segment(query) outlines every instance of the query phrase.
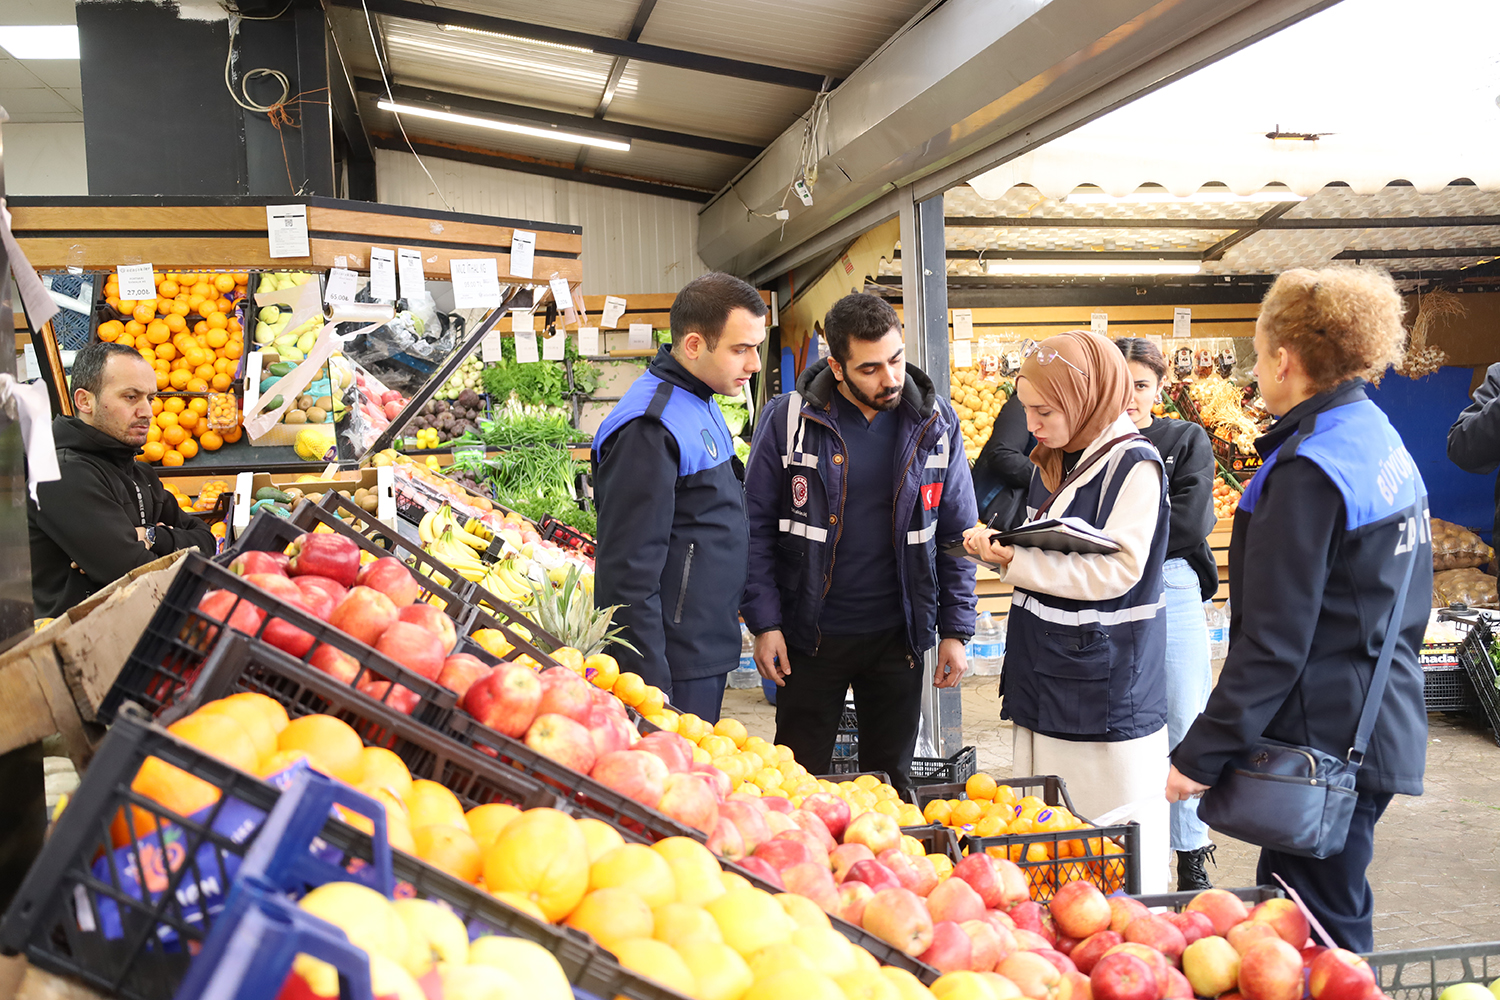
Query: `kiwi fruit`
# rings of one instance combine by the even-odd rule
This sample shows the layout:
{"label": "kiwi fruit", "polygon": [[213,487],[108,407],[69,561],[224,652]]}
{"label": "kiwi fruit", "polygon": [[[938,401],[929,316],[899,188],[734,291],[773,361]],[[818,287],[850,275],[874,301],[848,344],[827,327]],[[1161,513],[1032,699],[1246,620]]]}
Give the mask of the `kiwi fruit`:
{"label": "kiwi fruit", "polygon": [[327,412],[321,407],[315,405],[310,407],[306,411],[306,420],[310,423],[322,423],[326,421],[327,417]]}
{"label": "kiwi fruit", "polygon": [[305,411],[301,409],[292,409],[287,412],[283,419],[286,424],[302,424],[307,423],[307,415]]}
{"label": "kiwi fruit", "polygon": [[309,395],[304,394],[297,399],[296,408],[306,411],[315,405],[315,399]]}
{"label": "kiwi fruit", "polygon": [[330,396],[325,395],[314,400],[313,405],[325,411],[329,411],[333,409],[333,400]]}

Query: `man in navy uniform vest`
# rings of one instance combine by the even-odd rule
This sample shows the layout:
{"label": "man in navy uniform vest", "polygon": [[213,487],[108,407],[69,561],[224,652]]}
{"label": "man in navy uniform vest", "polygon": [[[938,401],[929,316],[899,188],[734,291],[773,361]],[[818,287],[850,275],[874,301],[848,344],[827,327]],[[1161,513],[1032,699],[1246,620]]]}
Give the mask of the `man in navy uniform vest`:
{"label": "man in navy uniform vest", "polygon": [[672,346],[660,348],[646,373],[632,385],[601,426],[592,444],[598,517],[595,594],[597,606],[623,605],[614,618],[638,653],[615,647],[620,666],[661,689],[675,708],[717,722],[727,673],[738,665],[742,645],[737,614],[747,574],[748,536],[742,480],[744,470],[713,394],[737,395],[761,366],[758,350],[765,337],[766,306],[755,288],[725,273],[708,273],[689,282],[675,298],[670,315]]}

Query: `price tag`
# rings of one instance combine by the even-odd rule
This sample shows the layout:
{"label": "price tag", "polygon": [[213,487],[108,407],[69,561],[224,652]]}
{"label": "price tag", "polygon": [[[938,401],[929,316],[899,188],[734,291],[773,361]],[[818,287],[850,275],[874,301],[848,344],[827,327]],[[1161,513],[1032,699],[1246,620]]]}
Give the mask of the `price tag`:
{"label": "price tag", "polygon": [[539,361],[537,338],[536,332],[519,332],[515,334],[516,353],[517,361],[521,363],[534,363]]}
{"label": "price tag", "polygon": [[500,297],[496,258],[453,259],[449,262],[456,308],[497,308],[500,304]]}
{"label": "price tag", "polygon": [[972,344],[970,340],[955,340],[952,345],[953,351],[953,364],[955,368],[964,369],[973,367]]}
{"label": "price tag", "polygon": [[24,381],[29,382],[40,378],[40,370],[34,345],[26,343],[23,347],[24,373]]}
{"label": "price tag", "polygon": [[502,338],[500,332],[492,330],[481,339],[481,361],[486,364],[498,362],[503,360]]}
{"label": "price tag", "polygon": [[419,251],[402,248],[398,250],[398,266],[401,292],[403,297],[410,299],[422,295],[425,291],[425,279],[421,255]]}
{"label": "price tag", "polygon": [[573,302],[567,280],[563,278],[553,278],[548,282],[559,313],[573,308]]}
{"label": "price tag", "polygon": [[533,277],[536,236],[534,232],[514,230],[510,252],[510,275],[529,279]]}
{"label": "price tag", "polygon": [[971,340],[973,336],[973,324],[972,309],[952,309],[953,337],[955,341],[964,341]]}
{"label": "price tag", "polygon": [[578,348],[580,355],[591,357],[600,355],[600,346],[599,329],[595,327],[581,327],[578,332],[579,342]]}
{"label": "price tag", "polygon": [[542,359],[548,361],[562,361],[565,357],[566,334],[560,331],[551,336],[544,336],[542,340]]}
{"label": "price tag", "polygon": [[336,255],[334,259],[334,267],[341,268],[348,268],[348,258],[344,255]]}
{"label": "price tag", "polygon": [[344,268],[332,268],[329,272],[327,284],[324,293],[324,305],[331,307],[348,306],[353,304],[356,291],[356,276],[354,271]]}
{"label": "price tag", "polygon": [[633,350],[648,349],[652,346],[653,327],[646,323],[633,323],[629,325],[628,342],[628,347]]}
{"label": "price tag", "polygon": [[119,287],[118,298],[122,300],[153,300],[157,298],[157,291],[154,281],[152,264],[148,263],[130,265],[121,265],[116,268]]}
{"label": "price tag", "polygon": [[380,301],[393,301],[398,298],[395,255],[394,250],[372,247],[370,253],[370,294],[372,299]]}
{"label": "price tag", "polygon": [[627,303],[625,298],[613,296],[606,296],[601,325],[607,328],[615,328],[625,311]]}
{"label": "price tag", "polygon": [[1176,307],[1173,312],[1173,338],[1187,338],[1191,336],[1190,324],[1191,320],[1191,308]]}
{"label": "price tag", "polygon": [[1108,317],[1107,312],[1093,312],[1090,314],[1091,332],[1104,336],[1108,336]]}
{"label": "price tag", "polygon": [[531,310],[511,310],[512,333],[526,333],[535,331],[535,315]]}
{"label": "price tag", "polygon": [[269,256],[273,258],[300,257],[310,257],[310,249],[305,205],[267,205],[266,209],[268,226]]}

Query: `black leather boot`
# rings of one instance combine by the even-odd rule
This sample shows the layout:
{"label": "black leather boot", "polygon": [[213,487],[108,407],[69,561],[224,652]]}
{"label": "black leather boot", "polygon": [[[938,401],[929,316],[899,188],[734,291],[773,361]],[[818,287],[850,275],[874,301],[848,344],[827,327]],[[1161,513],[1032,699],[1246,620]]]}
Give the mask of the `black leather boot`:
{"label": "black leather boot", "polygon": [[1176,851],[1178,860],[1177,873],[1177,891],[1200,891],[1213,887],[1206,872],[1205,861],[1216,863],[1214,857],[1215,845],[1211,844],[1192,851]]}

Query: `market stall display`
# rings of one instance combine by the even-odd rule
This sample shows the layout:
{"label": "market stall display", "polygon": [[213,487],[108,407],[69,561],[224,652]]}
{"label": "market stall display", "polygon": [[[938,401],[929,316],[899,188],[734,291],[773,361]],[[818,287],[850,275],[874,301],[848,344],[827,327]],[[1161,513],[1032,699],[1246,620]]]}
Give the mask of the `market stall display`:
{"label": "market stall display", "polygon": [[988,364],[986,358],[980,358],[980,367],[950,369],[950,399],[959,418],[967,457],[972,463],[990,437],[995,419],[1013,391],[1013,382],[1000,378],[998,364]]}

